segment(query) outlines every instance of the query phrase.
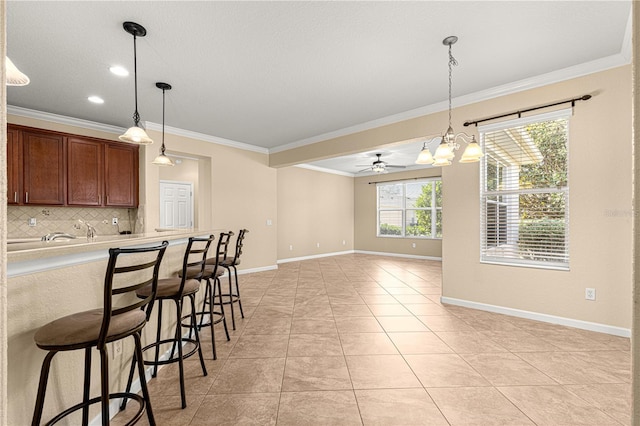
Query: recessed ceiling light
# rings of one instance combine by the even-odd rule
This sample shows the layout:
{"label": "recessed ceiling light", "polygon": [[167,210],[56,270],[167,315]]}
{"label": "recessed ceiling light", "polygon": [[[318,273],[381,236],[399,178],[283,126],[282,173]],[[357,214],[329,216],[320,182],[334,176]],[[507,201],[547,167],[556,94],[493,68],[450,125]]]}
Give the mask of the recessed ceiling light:
{"label": "recessed ceiling light", "polygon": [[101,98],[97,96],[89,96],[88,99],[90,102],[98,104],[103,104],[104,102],[105,101]]}
{"label": "recessed ceiling light", "polygon": [[122,76],[122,77],[126,76],[130,75],[129,74],[128,70],[123,67],[119,66],[113,66],[109,68],[110,72],[118,76]]}

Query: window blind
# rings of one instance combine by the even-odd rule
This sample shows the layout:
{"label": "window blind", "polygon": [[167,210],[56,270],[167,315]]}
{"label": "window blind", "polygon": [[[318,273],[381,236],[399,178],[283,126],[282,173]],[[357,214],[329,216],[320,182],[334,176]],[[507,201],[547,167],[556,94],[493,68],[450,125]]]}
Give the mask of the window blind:
{"label": "window blind", "polygon": [[528,266],[569,269],[569,237],[568,121],[571,110],[562,111],[481,127],[480,136],[485,155],[481,163],[481,261]]}

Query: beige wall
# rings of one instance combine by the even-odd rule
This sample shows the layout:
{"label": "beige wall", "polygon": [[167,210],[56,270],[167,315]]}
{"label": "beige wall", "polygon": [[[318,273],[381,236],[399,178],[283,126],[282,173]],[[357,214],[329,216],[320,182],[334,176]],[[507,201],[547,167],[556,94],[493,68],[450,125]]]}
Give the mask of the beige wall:
{"label": "beige wall", "polygon": [[[479,264],[479,164],[456,164],[442,169],[443,185],[443,296],[448,297],[625,328],[631,328],[631,223],[632,219],[631,110],[631,66],[624,66],[536,89],[525,91],[454,109],[453,128],[462,131],[462,122],[588,94],[594,95],[590,101],[577,103],[570,125],[570,244],[571,268],[569,272]],[[270,164],[275,167],[346,153],[371,149],[381,145],[441,132],[446,126],[446,113],[441,112],[271,155]],[[367,210],[373,212],[375,197],[371,197],[361,183],[355,183],[355,249],[374,250],[375,240],[363,241],[373,220],[364,216]],[[597,288],[596,302],[584,300],[585,287]],[[382,247],[383,251],[405,252],[403,247]]]}
{"label": "beige wall", "polygon": [[[408,179],[423,177],[436,177],[441,175],[441,168],[428,168],[424,169],[376,176],[365,176],[355,178],[354,192],[355,196],[355,219],[354,223],[355,239],[355,249],[357,250],[440,258],[442,254],[442,239],[407,238],[377,237],[377,196],[376,185],[369,182],[381,182],[389,180]],[[443,217],[448,213],[443,208]],[[443,192],[447,187],[443,185]],[[411,246],[415,243],[416,247]]]}
{"label": "beige wall", "polygon": [[354,246],[354,191],[353,178],[295,167],[278,169],[277,186],[278,212],[277,222],[278,236],[278,260],[353,250]]}
{"label": "beige wall", "polygon": [[[206,141],[167,134],[164,139],[168,152],[198,159],[198,189],[195,196],[198,201],[196,214],[198,218],[197,225],[199,229],[231,230],[235,232],[242,228],[250,229],[245,241],[241,270],[276,266],[277,257],[276,250],[277,233],[275,224],[277,216],[277,170],[268,166],[268,155],[215,144]],[[165,171],[149,163],[158,155],[158,144],[154,144],[141,147],[141,188],[139,213],[144,216],[145,230],[153,230],[159,226],[159,182]],[[153,140],[160,140],[162,135],[158,132],[148,131]],[[274,225],[267,226],[267,219],[271,220]]]}
{"label": "beige wall", "polygon": [[[442,171],[445,188],[443,206],[446,211],[443,220],[443,296],[626,328],[631,328],[631,237],[632,233],[631,100],[631,68],[627,66],[461,108],[453,112],[459,129],[461,120],[485,117],[494,114],[588,94],[595,95],[587,102],[578,103],[570,120],[569,165],[570,271],[560,271],[481,264],[479,260],[479,181],[478,164],[467,165],[457,164]],[[585,301],[585,287],[596,288],[597,301]]]}

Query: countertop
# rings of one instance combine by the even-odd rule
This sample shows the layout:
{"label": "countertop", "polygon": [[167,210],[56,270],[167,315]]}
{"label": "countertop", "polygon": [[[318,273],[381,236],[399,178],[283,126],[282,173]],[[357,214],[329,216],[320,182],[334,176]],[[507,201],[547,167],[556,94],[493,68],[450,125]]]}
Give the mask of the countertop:
{"label": "countertop", "polygon": [[114,235],[99,235],[90,241],[82,237],[65,240],[44,241],[29,239],[8,239],[12,242],[7,244],[8,277],[59,267],[63,264],[69,264],[80,263],[94,260],[108,256],[108,249],[114,247],[123,247],[140,246],[159,242],[167,239],[170,244],[185,243],[190,236],[205,236],[218,233],[214,230],[180,229],[149,232],[137,234]]}

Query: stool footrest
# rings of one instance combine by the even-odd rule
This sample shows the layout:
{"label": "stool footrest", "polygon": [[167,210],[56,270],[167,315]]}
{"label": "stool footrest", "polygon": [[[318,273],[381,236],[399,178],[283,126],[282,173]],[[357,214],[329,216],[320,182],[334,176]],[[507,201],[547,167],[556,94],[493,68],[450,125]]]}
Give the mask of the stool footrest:
{"label": "stool footrest", "polygon": [[[135,400],[139,403],[140,407],[132,419],[126,424],[131,425],[137,422],[142,416],[146,409],[146,402],[143,397],[137,394],[129,392],[120,392],[118,393],[113,393],[109,394],[109,400],[126,398]],[[82,402],[75,405],[60,413],[45,425],[52,425],[58,422],[67,416],[85,407],[101,402],[101,397],[95,397],[86,402]]]}
{"label": "stool footrest", "polygon": [[[182,338],[181,340],[183,344],[188,343],[192,344],[194,347],[187,352],[183,352],[182,360],[191,356],[197,352],[199,347],[199,343],[194,339],[186,338]],[[164,360],[158,360],[157,362],[154,360],[143,360],[144,365],[165,365],[180,361],[180,358],[172,356],[171,358]],[[156,342],[152,343],[141,349],[143,353],[149,349],[154,348],[161,345],[170,343],[173,344],[178,345],[178,339],[166,339]],[[178,353],[177,349],[175,349],[175,355],[179,354]]]}

